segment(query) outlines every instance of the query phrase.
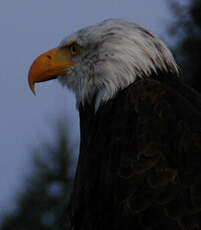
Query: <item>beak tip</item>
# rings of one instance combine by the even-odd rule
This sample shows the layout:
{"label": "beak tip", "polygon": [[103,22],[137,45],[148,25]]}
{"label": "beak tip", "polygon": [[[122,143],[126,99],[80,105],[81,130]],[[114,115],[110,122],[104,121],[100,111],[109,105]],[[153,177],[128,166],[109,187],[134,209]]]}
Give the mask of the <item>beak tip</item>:
{"label": "beak tip", "polygon": [[29,86],[33,94],[36,96],[35,88],[35,84],[33,83],[29,83]]}
{"label": "beak tip", "polygon": [[34,95],[35,97],[36,95],[35,88],[33,87],[31,90]]}
{"label": "beak tip", "polygon": [[31,91],[33,92],[34,96],[37,96],[35,90]]}

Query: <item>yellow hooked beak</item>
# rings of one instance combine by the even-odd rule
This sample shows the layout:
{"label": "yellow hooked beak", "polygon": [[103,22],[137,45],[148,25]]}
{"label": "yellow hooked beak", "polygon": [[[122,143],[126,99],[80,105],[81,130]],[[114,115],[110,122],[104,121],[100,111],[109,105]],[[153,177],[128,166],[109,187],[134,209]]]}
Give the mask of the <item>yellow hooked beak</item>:
{"label": "yellow hooked beak", "polygon": [[53,49],[50,50],[41,55],[37,58],[35,59],[30,68],[29,73],[28,80],[30,88],[35,95],[35,86],[34,88],[35,83],[49,80],[54,79],[59,75],[65,75],[66,73],[66,69],[75,65],[75,63],[71,60],[72,56],[68,48],[67,46],[67,48]]}

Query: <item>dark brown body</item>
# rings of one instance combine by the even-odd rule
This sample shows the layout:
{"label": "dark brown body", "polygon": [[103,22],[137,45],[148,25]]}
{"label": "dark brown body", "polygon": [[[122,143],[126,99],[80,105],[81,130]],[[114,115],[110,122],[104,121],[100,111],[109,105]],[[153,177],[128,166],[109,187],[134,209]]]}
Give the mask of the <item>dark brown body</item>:
{"label": "dark brown body", "polygon": [[79,161],[72,195],[68,211],[68,217],[71,229],[76,230],[121,230],[134,230],[155,229],[159,230],[182,229],[201,229],[201,97],[195,92],[175,77],[167,76],[157,80],[152,79],[159,77],[153,76],[153,78],[139,80],[120,92],[112,99],[102,105],[95,114],[93,103],[80,108],[81,143]]}

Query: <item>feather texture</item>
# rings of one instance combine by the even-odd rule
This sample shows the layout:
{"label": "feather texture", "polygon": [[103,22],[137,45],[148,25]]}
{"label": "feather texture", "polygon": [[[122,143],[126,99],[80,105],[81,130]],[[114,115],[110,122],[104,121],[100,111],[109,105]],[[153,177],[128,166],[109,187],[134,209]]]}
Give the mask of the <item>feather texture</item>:
{"label": "feather texture", "polygon": [[75,41],[81,46],[81,53],[72,60],[76,62],[76,65],[72,68],[67,70],[66,76],[61,76],[59,79],[62,83],[74,91],[77,99],[78,106],[86,102],[90,102],[96,94],[96,110],[102,102],[105,102],[112,98],[120,90],[125,88],[136,80],[137,76],[141,78],[146,78],[159,71],[170,72],[174,74],[178,74],[177,66],[171,53],[164,43],[153,34],[134,23],[118,19],[111,19],[103,21],[103,22],[83,29],[69,36],[62,41],[59,47],[63,47]]}

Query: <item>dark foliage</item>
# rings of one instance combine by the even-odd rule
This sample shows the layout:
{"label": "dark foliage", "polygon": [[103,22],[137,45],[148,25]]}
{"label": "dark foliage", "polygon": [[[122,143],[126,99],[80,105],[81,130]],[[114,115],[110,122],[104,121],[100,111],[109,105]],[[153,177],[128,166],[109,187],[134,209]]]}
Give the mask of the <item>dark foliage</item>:
{"label": "dark foliage", "polygon": [[174,21],[170,24],[169,29],[169,33],[171,36],[170,40],[175,37],[176,42],[172,48],[174,53],[176,57],[176,60],[180,67],[181,74],[185,81],[189,83],[194,88],[201,92],[201,80],[200,76],[201,70],[201,0],[167,0],[167,2],[170,6],[174,17]]}
{"label": "dark foliage", "polygon": [[67,206],[72,185],[72,181],[73,175],[70,175],[69,169],[73,163],[70,156],[68,137],[67,133],[60,124],[56,141],[54,144],[46,143],[45,146],[38,151],[34,153],[34,164],[35,168],[33,173],[29,179],[25,191],[21,194],[19,194],[18,203],[18,211],[12,215],[7,215],[3,221],[2,230],[8,230],[12,229],[17,230],[22,230],[27,229],[32,230],[41,229],[39,230],[65,229],[66,212],[65,211]]}

